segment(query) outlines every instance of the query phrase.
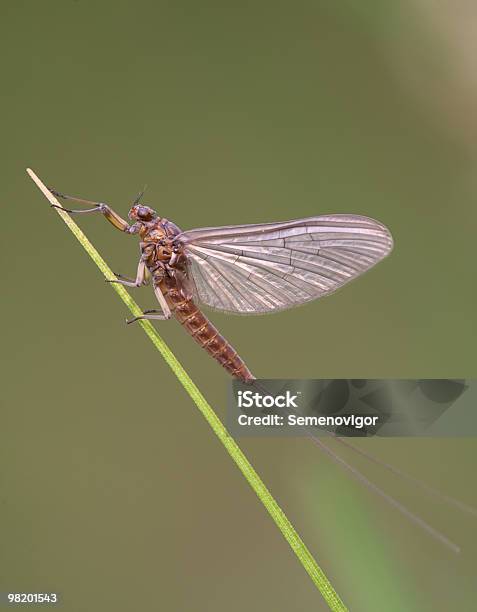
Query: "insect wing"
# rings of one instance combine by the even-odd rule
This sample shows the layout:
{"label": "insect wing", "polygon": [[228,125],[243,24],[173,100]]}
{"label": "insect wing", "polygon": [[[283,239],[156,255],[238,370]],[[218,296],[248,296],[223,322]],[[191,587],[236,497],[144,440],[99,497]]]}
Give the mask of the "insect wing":
{"label": "insect wing", "polygon": [[391,234],[384,225],[370,218],[354,215],[337,214],[313,217],[280,223],[232,226],[196,229],[181,233],[178,237],[187,258],[189,277],[195,286],[196,297],[204,304],[212,308],[231,313],[244,314],[273,312],[293,307],[329,294],[365,272],[390,253],[393,245]]}

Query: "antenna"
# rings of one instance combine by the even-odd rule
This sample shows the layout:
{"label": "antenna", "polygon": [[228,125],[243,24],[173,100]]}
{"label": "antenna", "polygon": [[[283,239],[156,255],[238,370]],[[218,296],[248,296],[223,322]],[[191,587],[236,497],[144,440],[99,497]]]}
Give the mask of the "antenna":
{"label": "antenna", "polygon": [[134,206],[138,204],[142,198],[147,188],[147,184],[146,184],[143,189],[138,195],[135,200],[134,199],[133,206]]}

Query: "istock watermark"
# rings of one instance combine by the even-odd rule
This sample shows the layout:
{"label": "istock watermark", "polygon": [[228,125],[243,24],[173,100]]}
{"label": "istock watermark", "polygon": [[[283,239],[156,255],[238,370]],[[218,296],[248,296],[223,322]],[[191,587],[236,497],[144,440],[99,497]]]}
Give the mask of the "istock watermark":
{"label": "istock watermark", "polygon": [[463,379],[341,379],[287,380],[256,380],[250,384],[235,381],[229,386],[227,424],[232,436],[294,436],[311,435],[366,436],[477,436],[477,381]]}

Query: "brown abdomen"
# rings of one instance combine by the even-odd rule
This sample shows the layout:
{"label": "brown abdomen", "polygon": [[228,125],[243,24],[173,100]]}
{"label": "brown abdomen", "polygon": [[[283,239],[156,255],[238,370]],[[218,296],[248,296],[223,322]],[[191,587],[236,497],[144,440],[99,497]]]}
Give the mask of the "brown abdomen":
{"label": "brown abdomen", "polygon": [[158,284],[174,316],[196,341],[233,376],[245,382],[256,380],[243,361],[235,350],[200,310],[191,298],[184,298],[174,278],[166,277],[158,282]]}

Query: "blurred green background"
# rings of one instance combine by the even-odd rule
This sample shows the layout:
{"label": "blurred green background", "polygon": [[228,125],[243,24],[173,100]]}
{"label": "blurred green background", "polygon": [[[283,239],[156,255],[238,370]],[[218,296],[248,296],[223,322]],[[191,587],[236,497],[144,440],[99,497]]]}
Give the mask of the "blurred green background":
{"label": "blurred green background", "polygon": [[[331,212],[351,212],[375,217],[390,226],[397,244],[391,257],[363,278],[323,301],[269,317],[210,316],[257,376],[290,378],[347,377],[475,377],[476,289],[475,277],[477,77],[473,31],[477,10],[471,3],[454,12],[452,3],[316,1],[281,2],[57,1],[3,3],[1,35],[3,145],[1,151],[3,225],[2,375],[0,513],[3,529],[0,551],[0,590],[59,590],[65,610],[272,611],[326,610],[325,604],[284,540],[194,406],[138,326],[126,328],[124,306],[24,172],[29,165],[49,184],[67,193],[105,201],[124,214],[142,185],[149,184],[145,201],[183,228],[282,220]],[[463,547],[461,556],[454,556],[342,472],[305,439],[240,439],[241,445],[352,611],[472,610],[475,604],[475,518],[464,516],[347,451],[346,458]],[[361,440],[360,446],[448,493],[476,505],[475,440]],[[218,413],[224,418],[227,376],[173,321],[157,327]],[[78,221],[115,271],[133,275],[137,261],[137,241],[114,231],[102,218],[91,216]],[[154,307],[151,289],[141,289],[136,294],[143,307]]]}

